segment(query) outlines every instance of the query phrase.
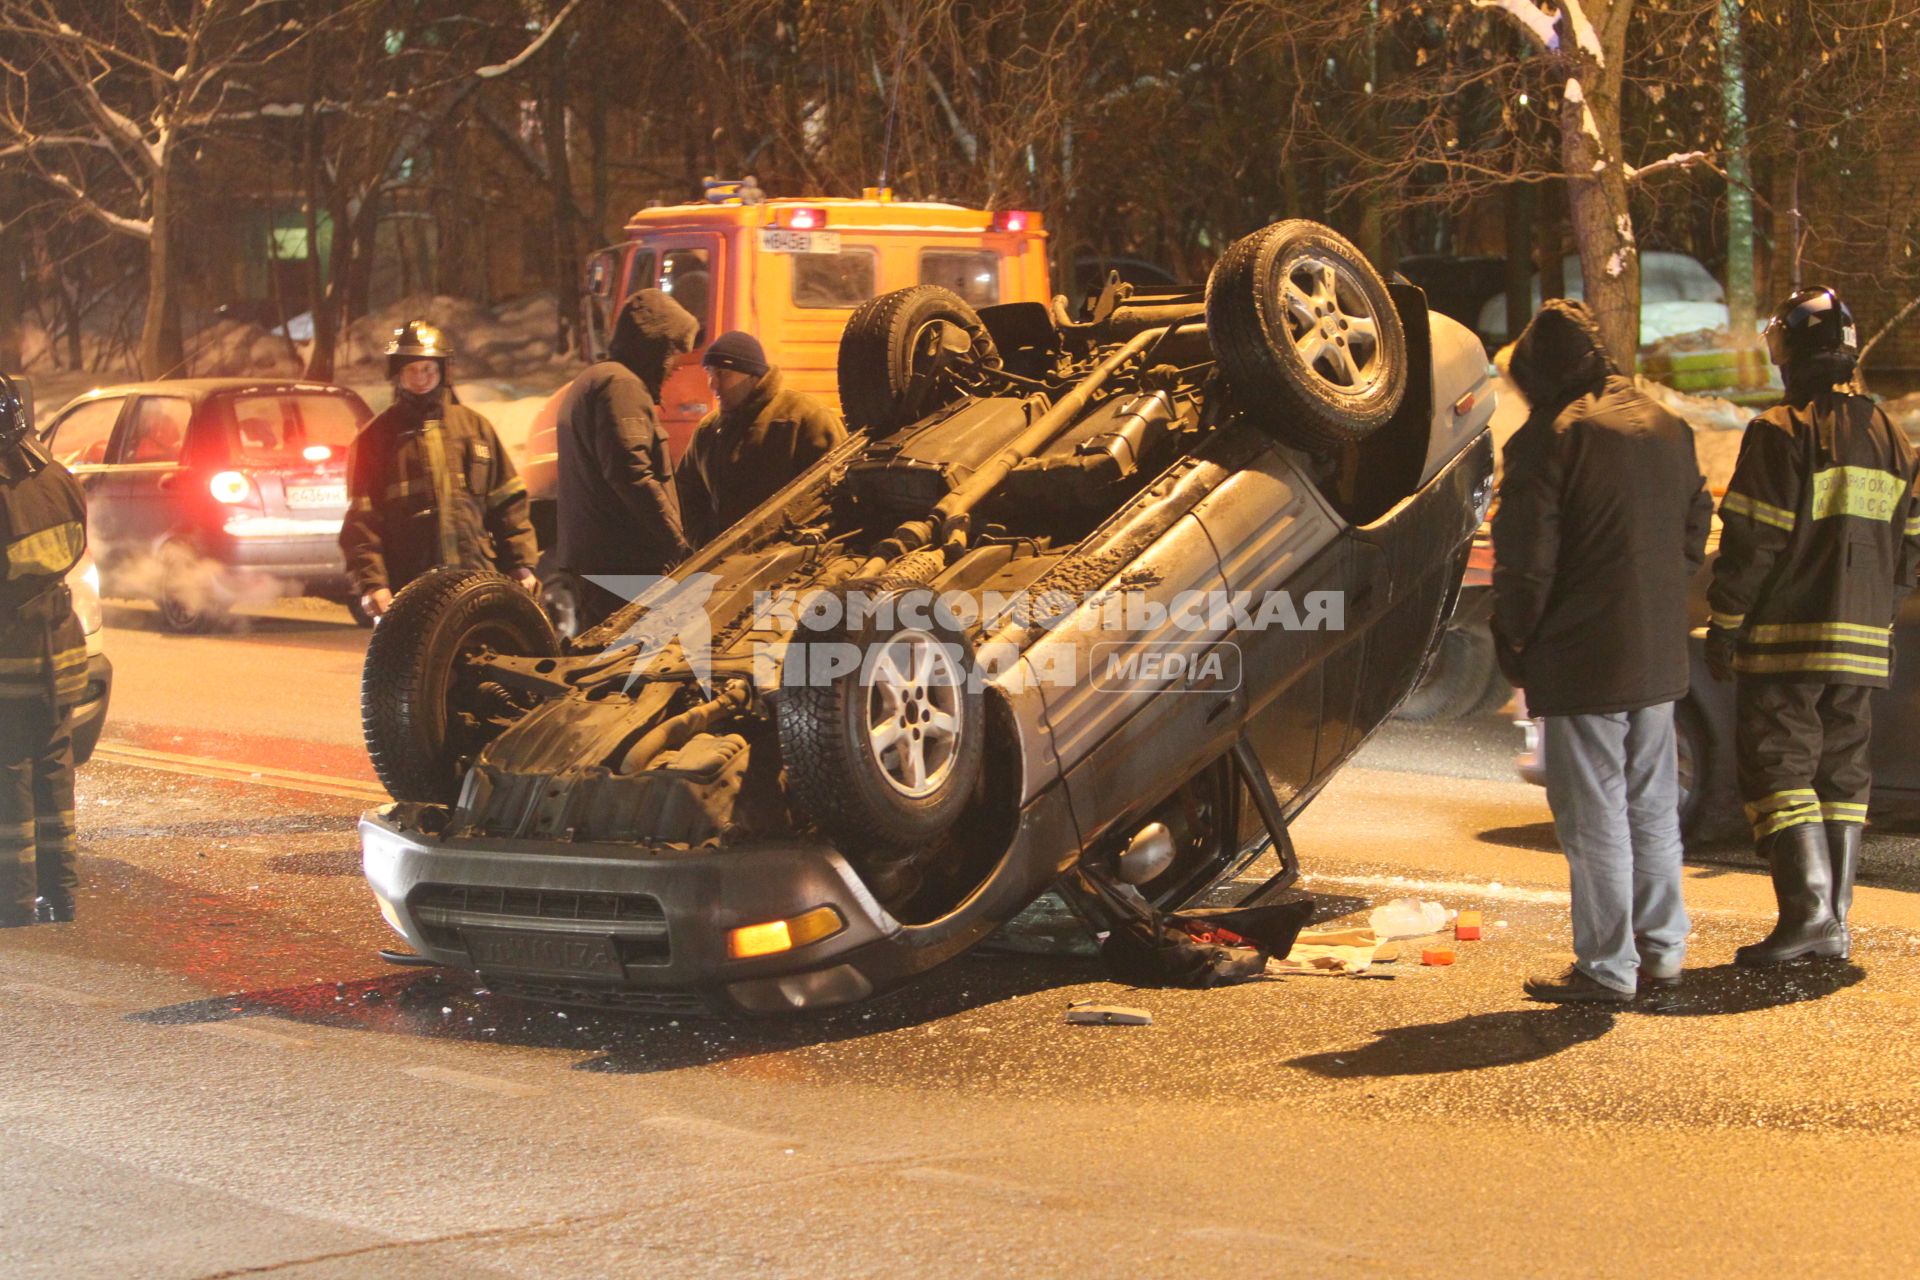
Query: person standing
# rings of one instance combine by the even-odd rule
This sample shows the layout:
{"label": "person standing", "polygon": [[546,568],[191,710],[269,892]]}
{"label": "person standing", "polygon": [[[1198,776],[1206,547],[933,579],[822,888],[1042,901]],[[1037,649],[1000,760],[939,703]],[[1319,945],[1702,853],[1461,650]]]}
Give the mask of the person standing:
{"label": "person standing", "polygon": [[488,420],[455,399],[448,377],[452,352],[437,329],[418,319],[398,328],[387,349],[388,373],[395,386],[395,401],[361,430],[352,445],[348,470],[349,508],[339,538],[347,570],[364,612],[377,620],[391,607],[394,594],[434,567],[455,566],[497,569],[530,590],[538,589],[533,570],[537,554],[524,485]]}
{"label": "person standing", "polygon": [[1771,360],[1782,368],[1784,399],[1749,423],[1721,510],[1723,536],[1709,594],[1708,666],[1715,678],[1736,680],[1736,755],[1739,786],[1760,857],[1768,863],[1778,906],[1777,924],[1763,941],[1737,949],[1736,963],[1762,968],[1812,956],[1845,958],[1851,953],[1847,920],[1870,794],[1870,694],[1888,685],[1893,620],[1920,567],[1920,516],[1915,505],[1916,452],[1873,400],[1849,387],[1859,352],[1853,316],[1835,291],[1820,287],[1797,291],[1782,304],[1765,329]]}
{"label": "person standing", "polygon": [[760,341],[737,329],[718,336],[701,359],[718,403],[697,425],[676,478],[680,507],[690,541],[696,548],[712,540],[845,440],[846,434],[836,415],[807,394],[784,387],[780,371],[769,364]]}
{"label": "person standing", "polygon": [[673,464],[656,407],[672,363],[693,348],[700,323],[666,292],[648,287],[633,294],[622,304],[604,360],[591,365],[573,380],[559,405],[557,432],[557,528],[555,566],[580,578],[578,629],[584,631],[610,615],[626,601],[593,579],[606,575],[647,576],[664,573],[689,553],[673,484]]}
{"label": "person standing", "polygon": [[1641,988],[1677,984],[1690,923],[1683,902],[1673,704],[1688,691],[1688,580],[1702,560],[1712,510],[1689,426],[1642,394],[1613,365],[1584,303],[1554,299],[1533,319],[1514,347],[1510,373],[1529,402],[1530,416],[1506,446],[1498,510],[1494,518],[1494,635],[1502,669],[1543,722],[1548,799],[1570,873],[1575,963],[1560,974],[1532,976],[1524,988],[1535,1000],[1629,1002]]}
{"label": "person standing", "polygon": [[87,655],[84,635],[65,580],[86,547],[85,493],[72,475],[29,440],[29,421],[13,379],[0,373],[0,543],[4,544],[4,574],[0,576],[0,928],[74,920],[77,879],[71,711],[85,692]]}

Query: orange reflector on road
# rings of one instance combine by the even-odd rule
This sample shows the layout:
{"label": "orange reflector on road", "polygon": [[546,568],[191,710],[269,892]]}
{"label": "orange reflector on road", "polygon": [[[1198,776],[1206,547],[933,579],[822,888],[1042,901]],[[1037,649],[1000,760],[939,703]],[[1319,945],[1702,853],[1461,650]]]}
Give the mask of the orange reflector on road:
{"label": "orange reflector on road", "polygon": [[739,927],[728,932],[728,947],[730,956],[737,959],[776,954],[829,937],[841,931],[844,925],[837,911],[832,906],[821,906],[796,917]]}

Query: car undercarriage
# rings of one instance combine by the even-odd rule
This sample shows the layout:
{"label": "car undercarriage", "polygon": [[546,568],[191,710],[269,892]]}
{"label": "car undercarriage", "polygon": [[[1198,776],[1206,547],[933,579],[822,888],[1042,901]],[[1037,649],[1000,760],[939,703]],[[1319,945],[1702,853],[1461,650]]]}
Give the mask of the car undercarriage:
{"label": "car undercarriage", "polygon": [[635,599],[596,630],[563,642],[531,599],[496,574],[444,569],[407,587],[369,645],[362,706],[375,767],[397,801],[362,820],[365,871],[388,920],[424,960],[476,969],[493,989],[538,999],[639,1010],[769,1013],[842,1004],[898,985],[974,945],[1055,884],[1098,932],[1154,947],[1172,936],[1189,981],[1213,981],[1283,948],[1303,917],[1287,824],[1418,681],[1444,624],[1490,490],[1492,395],[1480,344],[1323,227],[1278,223],[1231,248],[1204,289],[1135,289],[1115,281],[1078,316],[1028,302],[976,311],[932,285],[880,296],[855,312],[840,343],[840,384],[851,438],[664,580],[601,583]]}

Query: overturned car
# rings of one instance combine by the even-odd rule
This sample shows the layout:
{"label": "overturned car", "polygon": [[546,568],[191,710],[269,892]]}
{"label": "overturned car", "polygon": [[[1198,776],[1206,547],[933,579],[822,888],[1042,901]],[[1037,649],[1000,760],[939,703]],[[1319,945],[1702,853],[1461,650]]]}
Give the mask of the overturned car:
{"label": "overturned car", "polygon": [[[424,961],[475,969],[494,991],[554,1002],[646,1011],[780,1012],[853,1002],[914,978],[979,942],[1058,882],[1099,930],[1165,919],[1197,904],[1258,908],[1285,898],[1298,870],[1285,826],[1419,681],[1448,615],[1490,491],[1492,394],[1480,342],[1322,226],[1292,220],[1233,245],[1203,288],[1110,286],[1077,317],[1035,302],[973,310],[949,291],[925,285],[873,298],[852,316],[838,353],[849,440],[663,581],[623,584],[636,601],[578,640],[561,642],[536,604],[504,577],[444,569],[403,591],[369,645],[362,706],[373,762],[396,801],[362,818],[365,874],[388,921]],[[1278,867],[1255,884],[1248,870],[1270,848]]]}

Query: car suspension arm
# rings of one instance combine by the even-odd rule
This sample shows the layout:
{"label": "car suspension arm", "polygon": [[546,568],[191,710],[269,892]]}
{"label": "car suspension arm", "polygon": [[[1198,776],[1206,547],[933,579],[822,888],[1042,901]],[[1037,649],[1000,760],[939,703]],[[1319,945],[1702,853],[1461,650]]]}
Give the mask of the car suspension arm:
{"label": "car suspension arm", "polygon": [[1292,886],[1300,876],[1300,865],[1285,819],[1264,767],[1244,733],[1236,741],[1231,753],[1236,770],[1252,799],[1273,844],[1280,863],[1279,871],[1241,900],[1240,907],[1259,906]]}

